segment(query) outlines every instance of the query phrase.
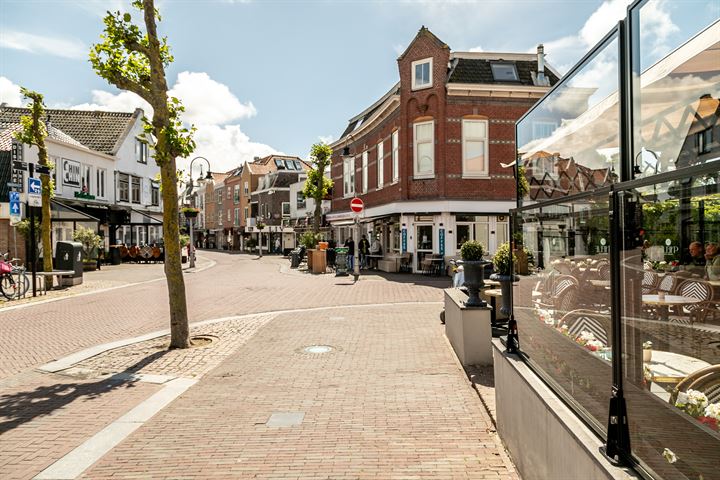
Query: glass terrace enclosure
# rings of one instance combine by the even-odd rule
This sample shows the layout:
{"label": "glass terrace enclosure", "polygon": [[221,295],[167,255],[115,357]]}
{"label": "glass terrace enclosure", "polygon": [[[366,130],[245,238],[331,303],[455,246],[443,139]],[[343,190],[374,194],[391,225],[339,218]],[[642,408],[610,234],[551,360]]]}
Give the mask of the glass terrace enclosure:
{"label": "glass terrace enclosure", "polygon": [[648,0],[631,4],[627,16],[517,124],[518,206],[513,215],[514,248],[525,248],[535,266],[513,286],[514,317],[518,323],[521,352],[528,363],[607,443],[608,452],[634,464],[644,476],[668,479],[720,479],[720,256],[717,245],[720,240],[720,122],[720,2],[667,2]]}

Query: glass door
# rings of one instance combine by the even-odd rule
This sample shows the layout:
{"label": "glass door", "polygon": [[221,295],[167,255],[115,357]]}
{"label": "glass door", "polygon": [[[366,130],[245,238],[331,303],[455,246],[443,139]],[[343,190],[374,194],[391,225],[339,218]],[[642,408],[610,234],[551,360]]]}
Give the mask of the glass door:
{"label": "glass door", "polygon": [[433,251],[433,227],[432,223],[427,225],[416,225],[416,249],[417,255],[416,266],[417,270],[422,270],[422,260],[426,257],[424,256],[432,255]]}

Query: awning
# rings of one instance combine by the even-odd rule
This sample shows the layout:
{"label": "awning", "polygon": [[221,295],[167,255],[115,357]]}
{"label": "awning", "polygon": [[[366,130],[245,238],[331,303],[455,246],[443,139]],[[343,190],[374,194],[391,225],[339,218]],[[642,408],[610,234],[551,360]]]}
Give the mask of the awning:
{"label": "awning", "polygon": [[51,221],[55,221],[59,222],[64,221],[76,221],[101,222],[98,218],[92,216],[65,204],[55,199],[51,199]]}
{"label": "awning", "polygon": [[131,208],[130,222],[132,224],[162,225],[162,220],[144,212],[137,210]]}

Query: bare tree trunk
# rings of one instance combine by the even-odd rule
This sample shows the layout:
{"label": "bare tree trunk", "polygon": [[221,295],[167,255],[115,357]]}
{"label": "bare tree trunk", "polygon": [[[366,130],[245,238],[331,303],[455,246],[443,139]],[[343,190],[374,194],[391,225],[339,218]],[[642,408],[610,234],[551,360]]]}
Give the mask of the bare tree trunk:
{"label": "bare tree trunk", "polygon": [[[322,198],[316,198],[315,201],[314,216],[314,220],[313,229],[315,234],[318,234],[320,230],[320,226],[322,211],[322,205],[321,207]],[[322,191],[322,183],[318,184],[318,190]],[[323,182],[321,177],[320,182]]]}

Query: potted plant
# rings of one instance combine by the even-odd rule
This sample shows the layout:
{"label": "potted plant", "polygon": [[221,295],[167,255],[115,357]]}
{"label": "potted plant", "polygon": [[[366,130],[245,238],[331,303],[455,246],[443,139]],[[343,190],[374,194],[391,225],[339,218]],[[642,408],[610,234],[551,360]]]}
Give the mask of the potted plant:
{"label": "potted plant", "polygon": [[304,246],[307,252],[307,262],[308,270],[312,271],[312,251],[315,247],[317,243],[318,239],[316,235],[312,231],[307,231],[300,236],[298,240],[300,245]]}
{"label": "potted plant", "polygon": [[198,208],[186,206],[181,209],[181,211],[186,218],[196,218],[198,215],[200,210]]}
{"label": "potted plant", "polygon": [[515,256],[511,251],[509,242],[505,242],[499,246],[493,257],[493,261],[495,273],[490,276],[490,279],[500,282],[502,293],[502,305],[499,311],[504,315],[509,315],[511,308],[511,294],[512,282],[518,278],[512,274],[513,264],[516,260]]}
{"label": "potted plant", "polygon": [[653,345],[652,341],[646,341],[642,343],[643,358],[643,362],[647,363],[651,362],[652,356],[652,349]]}
{"label": "potted plant", "polygon": [[73,240],[79,242],[83,245],[83,270],[88,271],[93,271],[97,269],[98,254],[98,250],[103,241],[102,237],[95,233],[92,229],[79,226],[73,233]]}
{"label": "potted plant", "polygon": [[479,297],[479,292],[484,286],[483,278],[484,270],[484,266],[488,263],[482,259],[485,253],[483,245],[476,241],[466,241],[461,247],[460,253],[462,259],[461,263],[463,267],[465,280],[464,284],[468,291],[469,298],[465,303],[466,306],[486,307],[487,303]]}

